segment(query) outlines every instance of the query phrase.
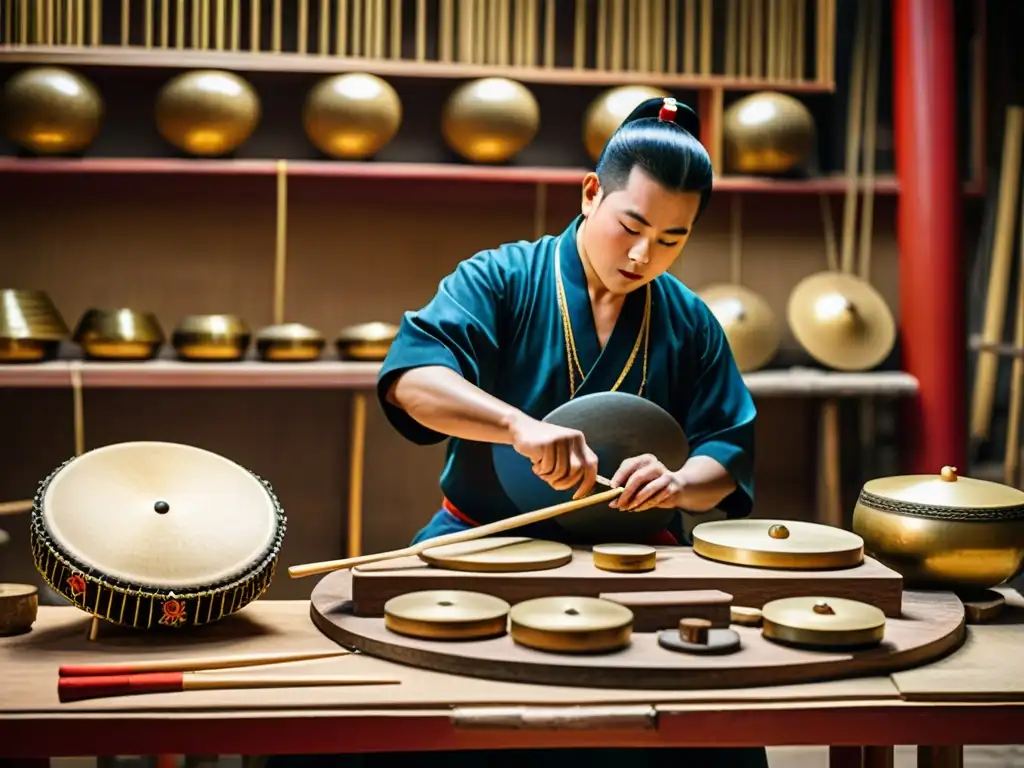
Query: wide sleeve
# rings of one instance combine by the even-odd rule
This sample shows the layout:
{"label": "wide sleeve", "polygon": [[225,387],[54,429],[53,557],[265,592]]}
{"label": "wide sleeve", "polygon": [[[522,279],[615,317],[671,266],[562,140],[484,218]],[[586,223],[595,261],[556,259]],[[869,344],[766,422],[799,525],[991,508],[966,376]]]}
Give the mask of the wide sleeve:
{"label": "wide sleeve", "polygon": [[748,517],[752,511],[754,495],[754,462],[756,409],[751,395],[736,364],[723,329],[712,313],[707,309],[700,324],[693,371],[695,375],[689,399],[690,407],[685,429],[691,448],[691,456],[706,456],[720,462],[729,472],[738,487],[717,506],[730,518]]}
{"label": "wide sleeve", "polygon": [[442,366],[452,369],[474,385],[489,389],[498,366],[498,351],[506,285],[509,277],[502,260],[495,251],[483,251],[460,263],[455,270],[441,281],[434,297],[423,309],[404,313],[398,332],[378,374],[377,393],[382,409],[392,426],[407,439],[417,444],[426,445],[442,442],[447,436],[423,426],[402,409],[388,402],[387,393],[395,380],[404,372],[417,367]]}

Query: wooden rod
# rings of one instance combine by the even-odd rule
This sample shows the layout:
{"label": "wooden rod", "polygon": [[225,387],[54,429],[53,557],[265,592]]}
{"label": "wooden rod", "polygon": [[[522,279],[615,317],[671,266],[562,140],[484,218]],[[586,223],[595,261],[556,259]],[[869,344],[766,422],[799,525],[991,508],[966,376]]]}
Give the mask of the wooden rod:
{"label": "wooden rod", "polygon": [[261,25],[262,19],[261,0],[251,0],[250,35],[250,50],[258,52],[262,50],[262,34]]}
{"label": "wooden rod", "polygon": [[561,515],[575,510],[610,501],[622,493],[623,488],[615,488],[578,499],[572,500],[484,525],[436,537],[402,549],[345,559],[320,562],[289,567],[288,571],[290,578],[301,578],[369,563],[417,555],[424,550],[440,546],[474,540]]}
{"label": "wooden rod", "polygon": [[859,251],[859,275],[865,280],[870,280],[873,237],[873,216],[875,180],[877,120],[877,110],[879,79],[882,8],[881,0],[870,0],[869,46],[865,90],[864,119],[865,126],[862,161],[864,168],[864,177],[863,181],[864,195],[860,234],[858,239]]}
{"label": "wooden rod", "polygon": [[625,24],[626,13],[625,0],[612,0],[612,9],[613,17],[611,41],[611,67],[613,71],[622,71],[625,62],[624,51],[626,29]]}
{"label": "wooden rod", "polygon": [[[1019,467],[1021,452],[1021,413],[1024,400],[1024,357],[1016,356],[1012,359],[1011,366],[1010,397],[1004,460],[1004,483],[1013,487],[1020,487]],[[1017,291],[1013,341],[1014,346],[1018,349],[1024,347],[1024,226],[1022,226],[1019,246]],[[1021,221],[1024,221],[1024,206],[1021,208]]]}
{"label": "wooden rod", "polygon": [[350,437],[350,453],[347,550],[349,558],[362,555],[363,496],[367,409],[366,404],[366,394],[361,391],[354,391],[352,403],[352,421]]}
{"label": "wooden rod", "polygon": [[584,69],[586,65],[586,40],[587,18],[587,0],[576,0],[575,11],[575,15],[573,61],[574,69],[579,70]]}
{"label": "wooden rod", "polygon": [[70,664],[61,665],[58,669],[58,677],[82,677],[106,675],[139,674],[143,673],[232,669],[329,658],[350,655],[355,652],[338,648],[321,651],[252,653],[221,656],[206,656],[183,658],[154,659],[150,660],[142,659],[122,663]]}
{"label": "wooden rod", "polygon": [[863,85],[865,61],[865,40],[869,6],[863,2],[858,4],[852,53],[851,80],[848,102],[845,169],[846,191],[841,248],[841,270],[845,273],[852,273],[854,265],[854,232],[856,216],[859,167],[858,160],[858,151],[860,147],[863,103]]}
{"label": "wooden rod", "polygon": [[[555,43],[556,39],[555,32],[556,17],[555,12],[555,0],[545,0],[544,29],[544,66],[552,69],[555,65]],[[599,40],[600,60],[599,69],[604,68],[604,41],[600,37],[601,32],[599,31]],[[599,16],[599,23],[603,24],[605,16]],[[606,4],[607,0],[600,0],[602,7]]]}
{"label": "wooden rod", "polygon": [[[402,58],[403,42],[403,25],[402,0],[392,0],[390,16],[390,29],[391,33],[390,50],[390,57],[395,60],[399,60]],[[423,35],[424,57],[425,55],[426,31],[424,28]]]}
{"label": "wooden rod", "polygon": [[701,21],[701,42],[700,46],[701,52],[700,63],[701,73],[707,75],[711,74],[712,68],[713,16],[713,5],[712,0],[702,0]]}
{"label": "wooden rod", "polygon": [[678,72],[679,62],[678,49],[679,29],[679,0],[669,0],[668,17],[668,27],[667,56],[666,67],[667,71],[674,74]]}
{"label": "wooden rod", "polygon": [[298,0],[298,18],[296,28],[296,49],[298,54],[306,54],[308,45],[308,35],[309,15],[308,0]]}
{"label": "wooden rod", "polygon": [[348,33],[347,29],[348,11],[348,0],[336,0],[336,17],[335,40],[335,53],[339,56],[348,56]]}
{"label": "wooden rod", "polygon": [[81,456],[85,450],[83,388],[81,370],[81,361],[73,360],[69,362],[69,370],[73,403],[73,433],[75,456]]}
{"label": "wooden rod", "polygon": [[23,514],[29,512],[33,509],[34,503],[31,499],[7,502],[0,503],[0,516],[5,516],[19,514]]}
{"label": "wooden rod", "polygon": [[285,293],[287,242],[287,209],[288,197],[287,160],[277,160],[277,187],[276,230],[273,315],[275,324],[283,323],[285,316]]}
{"label": "wooden rod", "polygon": [[[1007,108],[1004,129],[1004,138],[993,247],[981,337],[983,343],[992,344],[1000,341],[1005,321],[1007,296],[1011,265],[1021,171],[1021,145],[1024,126],[1024,107],[1012,106]],[[975,440],[988,438],[998,369],[998,357],[988,352],[978,351],[972,398],[970,434]]]}

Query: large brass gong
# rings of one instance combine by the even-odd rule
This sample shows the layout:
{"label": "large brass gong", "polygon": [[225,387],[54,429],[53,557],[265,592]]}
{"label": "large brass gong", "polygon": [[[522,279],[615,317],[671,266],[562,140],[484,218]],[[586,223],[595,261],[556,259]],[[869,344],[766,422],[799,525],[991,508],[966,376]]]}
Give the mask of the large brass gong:
{"label": "large brass gong", "polygon": [[56,154],[80,152],[91,145],[99,131],[104,111],[104,105],[100,93],[86,77],[65,68],[50,65],[25,69],[12,76],[4,86],[2,110],[6,134],[9,140],[25,149],[38,154]]}
{"label": "large brass gong", "polygon": [[603,92],[590,103],[583,117],[583,142],[587,153],[593,161],[597,162],[604,147],[610,137],[620,126],[625,118],[640,104],[652,98],[665,98],[671,95],[668,92],[658,88],[642,85],[627,85],[609,89]]}
{"label": "large brass gong", "polygon": [[247,81],[232,72],[212,70],[195,70],[175,76],[161,88],[156,100],[156,125],[162,137],[176,147],[189,154],[199,156],[219,156],[235,151],[251,136],[261,118],[261,108],[258,94]]}
{"label": "large brass gong", "polygon": [[335,158],[362,159],[373,156],[395,137],[402,120],[402,106],[399,96],[391,85],[381,78],[368,73],[349,73],[325,78],[312,88],[307,98],[302,115],[304,129],[311,142],[323,153]]}
{"label": "large brass gong", "polygon": [[508,161],[528,145],[538,133],[540,121],[540,110],[536,98],[523,84],[507,78],[489,77],[468,82],[455,89],[444,106],[442,122],[443,136],[450,148],[466,159],[478,163],[496,163]]}
{"label": "large brass gong", "polygon": [[727,171],[734,173],[782,174],[789,171],[804,162],[814,148],[816,137],[814,120],[806,106],[791,95],[775,92],[759,92],[741,98],[726,110],[723,117],[723,146]]}

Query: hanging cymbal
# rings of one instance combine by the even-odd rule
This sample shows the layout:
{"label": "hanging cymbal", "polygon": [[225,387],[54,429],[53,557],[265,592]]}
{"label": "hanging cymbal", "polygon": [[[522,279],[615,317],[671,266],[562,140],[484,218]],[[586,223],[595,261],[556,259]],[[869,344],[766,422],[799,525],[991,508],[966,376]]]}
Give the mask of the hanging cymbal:
{"label": "hanging cymbal", "polygon": [[704,301],[722,326],[739,370],[743,372],[751,372],[764,366],[773,358],[782,342],[775,315],[768,303],[760,294],[740,285],[730,284],[714,284],[704,288],[698,292],[699,297]]}
{"label": "hanging cymbal", "polygon": [[539,650],[555,652],[606,652],[620,649],[630,644],[634,614],[628,607],[600,598],[567,596],[537,598],[517,603],[509,613],[509,627],[512,638],[516,643]]}
{"label": "hanging cymbal", "polygon": [[782,569],[804,569],[845,568],[859,565],[863,560],[863,539],[858,535],[840,528],[809,522],[786,520],[746,519],[712,521],[699,524],[692,530],[693,552],[708,559],[738,565]]}
{"label": "hanging cymbal", "polygon": [[451,570],[481,572],[522,572],[556,568],[572,561],[572,548],[564,543],[519,537],[488,537],[480,539],[441,546],[425,550],[418,555],[430,565]]}
{"label": "hanging cymbal", "polygon": [[764,637],[784,644],[816,648],[841,648],[877,644],[884,638],[885,614],[877,607],[858,601],[834,597],[802,596],[771,601],[762,607]]}
{"label": "hanging cymbal", "polygon": [[818,362],[838,370],[853,371],[870,369],[881,363],[890,353],[895,343],[896,329],[893,313],[879,292],[868,282],[854,275],[831,271],[810,275],[799,282],[790,294],[787,310],[788,322],[799,344]]}
{"label": "hanging cymbal", "polygon": [[427,590],[407,593],[390,599],[384,605],[385,627],[399,634],[428,639],[469,640],[504,635],[510,605],[505,600],[485,594],[460,590]]}

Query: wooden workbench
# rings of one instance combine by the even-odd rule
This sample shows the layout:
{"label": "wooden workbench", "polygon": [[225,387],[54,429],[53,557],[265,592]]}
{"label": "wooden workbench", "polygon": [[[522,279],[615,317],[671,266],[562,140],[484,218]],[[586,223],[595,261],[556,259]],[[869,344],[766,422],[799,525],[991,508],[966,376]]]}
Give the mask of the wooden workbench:
{"label": "wooden workbench", "polygon": [[[189,655],[336,648],[311,625],[308,601],[258,601],[231,618],[189,634],[139,634],[105,625],[96,642],[87,640],[89,618],[76,608],[43,606],[31,633],[0,639],[0,756],[23,759],[80,755],[151,754],[285,754],[561,746],[717,746],[782,745],[885,746],[904,744],[954,748],[931,752],[955,766],[960,744],[1019,744],[1024,713],[1024,598],[1007,589],[1009,604],[997,623],[970,627],[967,643],[953,655],[920,669],[885,676],[793,686],[717,691],[642,691],[547,687],[463,678],[409,668],[359,654],[287,665],[293,670],[398,676],[402,684],[389,686],[188,692],[146,695],[60,704],[55,690],[59,664]],[[861,764],[848,750],[835,749],[834,764]]]}

